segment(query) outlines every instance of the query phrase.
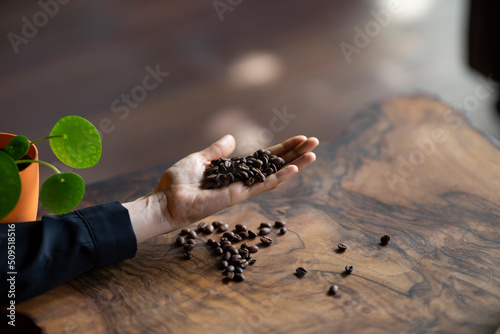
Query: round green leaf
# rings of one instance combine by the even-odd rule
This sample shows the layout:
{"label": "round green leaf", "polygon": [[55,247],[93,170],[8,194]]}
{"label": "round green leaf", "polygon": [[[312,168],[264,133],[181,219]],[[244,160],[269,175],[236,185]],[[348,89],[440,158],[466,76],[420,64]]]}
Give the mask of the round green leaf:
{"label": "round green leaf", "polygon": [[21,182],[18,169],[13,158],[4,152],[0,152],[0,219],[2,219],[8,215],[15,207],[19,199],[21,192]]}
{"label": "round green leaf", "polygon": [[16,160],[20,159],[25,156],[29,149],[30,145],[28,138],[22,135],[18,135],[18,136],[13,137],[6,146],[4,150],[4,152],[11,156],[14,160]]}
{"label": "round green leaf", "polygon": [[57,158],[67,165],[74,168],[84,168],[91,167],[98,163],[101,155],[102,147],[101,139],[99,133],[92,123],[81,117],[77,116],[66,116],[58,121],[52,130],[49,136],[63,136],[56,138],[50,138],[50,145]]}
{"label": "round green leaf", "polygon": [[51,212],[57,214],[64,214],[74,209],[79,204],[83,197],[85,192],[85,185],[83,179],[78,174],[72,173],[60,173],[52,176],[45,181],[40,190],[40,200],[44,207]]}

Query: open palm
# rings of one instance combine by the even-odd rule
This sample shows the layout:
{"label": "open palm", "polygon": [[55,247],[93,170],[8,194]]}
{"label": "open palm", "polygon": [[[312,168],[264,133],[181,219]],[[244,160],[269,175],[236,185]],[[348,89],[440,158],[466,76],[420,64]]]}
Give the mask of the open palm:
{"label": "open palm", "polygon": [[315,154],[311,152],[319,143],[317,139],[300,136],[293,137],[277,145],[267,148],[271,153],[281,157],[285,160],[286,164],[280,171],[267,177],[264,183],[257,183],[249,187],[245,186],[242,182],[235,182],[226,187],[215,189],[203,189],[204,175],[205,168],[209,165],[211,160],[227,156],[233,152],[235,145],[234,137],[227,135],[204,150],[190,155],[179,161],[167,170],[162,176],[158,185],[150,195],[155,197],[160,204],[163,220],[162,224],[164,233],[180,228],[186,225],[197,221],[242,201],[250,197],[275,188],[306,167],[316,159]]}

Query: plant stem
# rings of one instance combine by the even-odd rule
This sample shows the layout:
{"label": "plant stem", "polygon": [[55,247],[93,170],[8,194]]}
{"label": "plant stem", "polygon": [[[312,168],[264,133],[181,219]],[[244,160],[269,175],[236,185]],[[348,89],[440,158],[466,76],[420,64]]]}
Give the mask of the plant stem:
{"label": "plant stem", "polygon": [[56,135],[52,136],[49,136],[41,138],[31,142],[31,144],[34,144],[39,142],[45,140],[53,138],[62,138],[66,136],[63,135]]}
{"label": "plant stem", "polygon": [[15,161],[16,164],[29,163],[38,163],[49,167],[53,169],[56,173],[60,174],[61,173],[56,167],[49,163],[43,161],[35,160],[19,160]]}

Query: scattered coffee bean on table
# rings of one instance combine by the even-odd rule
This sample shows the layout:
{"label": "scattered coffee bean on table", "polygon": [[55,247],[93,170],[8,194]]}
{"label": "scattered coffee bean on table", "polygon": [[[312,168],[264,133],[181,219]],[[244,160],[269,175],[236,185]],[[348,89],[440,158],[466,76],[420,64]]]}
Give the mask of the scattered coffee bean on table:
{"label": "scattered coffee bean on table", "polygon": [[190,239],[195,239],[197,237],[197,233],[195,231],[191,231],[187,234],[187,238]]}
{"label": "scattered coffee bean on table", "polygon": [[338,246],[338,250],[342,252],[345,252],[343,251],[347,250],[347,245],[346,245],[343,243],[339,243]]}
{"label": "scattered coffee bean on table", "polygon": [[186,242],[186,244],[190,244],[195,245],[196,243],[197,242],[193,239],[187,239]]}
{"label": "scattered coffee bean on table", "polygon": [[234,274],[234,276],[233,281],[240,282],[241,282],[245,279],[244,275],[240,273],[238,273]]}
{"label": "scattered coffee bean on table", "polygon": [[389,235],[386,235],[382,236],[380,240],[381,240],[381,244],[383,245],[387,245],[391,239],[391,236]]}
{"label": "scattered coffee bean on table", "polygon": [[188,260],[192,258],[192,254],[188,252],[186,252],[184,254],[183,253],[184,259]]}
{"label": "scattered coffee bean on table", "polygon": [[263,244],[268,246],[272,244],[273,243],[273,239],[272,239],[268,237],[264,236],[265,237],[261,237],[260,239]]}
{"label": "scattered coffee bean on table", "polygon": [[194,249],[194,245],[192,244],[185,244],[183,247],[186,252],[189,252]]}
{"label": "scattered coffee bean on table", "polygon": [[203,229],[203,233],[206,234],[210,234],[214,232],[214,227],[212,225],[208,225]]}
{"label": "scattered coffee bean on table", "polygon": [[252,265],[256,263],[256,259],[252,259],[249,261],[249,265]]}
{"label": "scattered coffee bean on table", "polygon": [[217,255],[222,255],[224,252],[222,248],[218,247],[216,249],[215,247],[214,253]]}
{"label": "scattered coffee bean on table", "polygon": [[281,228],[285,227],[286,223],[283,221],[275,221],[274,227],[275,226],[277,228]]}
{"label": "scattered coffee bean on table", "polygon": [[228,224],[223,224],[221,225],[220,225],[217,231],[220,232],[225,232],[227,231],[229,227],[228,228]]}
{"label": "scattered coffee bean on table", "polygon": [[346,273],[348,273],[348,274],[352,273],[354,268],[353,267],[352,265],[347,265],[345,268]]}
{"label": "scattered coffee bean on table", "polygon": [[256,232],[249,230],[248,233],[248,237],[252,239],[256,238],[258,235]]}
{"label": "scattered coffee bean on table", "polygon": [[213,222],[212,223],[212,227],[213,225],[214,229],[218,229],[223,223],[222,221],[215,221]]}
{"label": "scattered coffee bean on table", "polygon": [[287,228],[286,227],[282,227],[280,230],[280,234],[282,234],[282,235],[286,233],[287,232]]}
{"label": "scattered coffee bean on table", "polygon": [[238,181],[242,181],[246,186],[250,186],[257,182],[264,182],[266,177],[279,171],[286,163],[284,159],[272,154],[269,151],[260,149],[252,155],[244,157],[221,158],[212,160],[210,165],[205,170],[205,176],[204,189],[214,189],[227,186],[231,183]]}
{"label": "scattered coffee bean on table", "polygon": [[262,228],[259,233],[261,235],[266,235],[270,233],[270,229],[266,227],[264,228]]}
{"label": "scattered coffee bean on table", "polygon": [[236,231],[241,232],[239,231],[243,232],[248,230],[247,229],[246,225],[240,224],[236,224],[235,227]]}
{"label": "scattered coffee bean on table", "polygon": [[205,222],[201,222],[197,227],[197,231],[200,232],[204,230],[205,228],[206,226],[207,228],[207,223]]}
{"label": "scattered coffee bean on table", "polygon": [[305,276],[306,273],[307,275],[307,271],[308,272],[306,268],[302,267],[298,267],[296,270],[296,273],[295,273],[297,277],[301,278]]}
{"label": "scattered coffee bean on table", "polygon": [[179,247],[184,245],[185,243],[186,242],[184,237],[180,236],[178,238],[177,236],[176,243],[178,247],[179,245]]}
{"label": "scattered coffee bean on table", "polygon": [[184,236],[182,235],[187,235],[190,231],[190,230],[186,228],[182,228],[179,234],[179,235]]}
{"label": "scattered coffee bean on table", "polygon": [[329,294],[331,295],[335,295],[336,294],[338,290],[338,286],[334,284],[334,285],[331,286],[329,290]]}
{"label": "scattered coffee bean on table", "polygon": [[271,224],[267,222],[264,222],[260,224],[259,229],[267,228],[269,229],[271,228]]}
{"label": "scattered coffee bean on table", "polygon": [[254,245],[252,246],[250,246],[246,249],[248,249],[250,253],[257,253],[259,249],[258,246]]}

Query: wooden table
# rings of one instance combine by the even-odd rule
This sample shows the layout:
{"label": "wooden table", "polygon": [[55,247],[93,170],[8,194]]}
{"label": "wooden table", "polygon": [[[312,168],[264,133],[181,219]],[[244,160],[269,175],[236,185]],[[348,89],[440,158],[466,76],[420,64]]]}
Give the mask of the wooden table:
{"label": "wooden table", "polygon": [[[140,245],[136,258],[88,272],[45,294],[18,305],[18,311],[26,313],[49,333],[352,333],[412,333],[435,332],[466,333],[495,333],[500,325],[500,153],[492,143],[470,126],[462,116],[436,100],[423,96],[393,99],[355,114],[347,128],[335,142],[321,144],[316,151],[318,158],[316,163],[279,189],[251,199],[204,221],[222,220],[228,224],[244,223],[254,230],[263,221],[286,220],[288,229],[287,235],[279,236],[275,228],[270,235],[276,243],[255,253],[256,264],[245,269],[245,282],[224,284],[214,256],[204,242],[208,237],[201,236],[190,261],[182,259],[182,250],[173,245],[177,232],[161,236]],[[115,200],[127,201],[144,194],[154,185],[166,166],[161,166],[89,186],[83,206]],[[301,280],[293,275],[299,265],[310,270]],[[386,233],[393,237],[385,248],[379,244],[380,237]],[[327,294],[330,284],[339,285],[339,292],[334,297]],[[341,254],[336,251],[339,241],[348,245],[347,251]],[[354,271],[349,276],[344,273],[345,265],[354,265]]]}

